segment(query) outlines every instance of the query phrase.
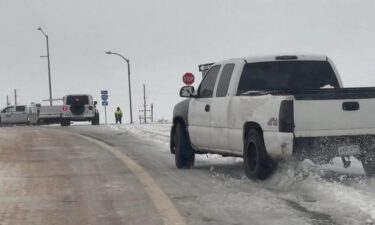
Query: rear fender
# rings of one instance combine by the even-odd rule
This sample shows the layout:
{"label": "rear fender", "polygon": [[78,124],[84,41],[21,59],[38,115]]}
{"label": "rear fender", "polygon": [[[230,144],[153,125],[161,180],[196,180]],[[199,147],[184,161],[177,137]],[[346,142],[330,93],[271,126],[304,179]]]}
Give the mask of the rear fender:
{"label": "rear fender", "polygon": [[243,126],[243,136],[242,134],[243,143],[244,145],[246,141],[246,137],[249,131],[253,129],[257,130],[261,135],[263,138],[263,131],[261,127],[257,122],[250,121],[246,122]]}

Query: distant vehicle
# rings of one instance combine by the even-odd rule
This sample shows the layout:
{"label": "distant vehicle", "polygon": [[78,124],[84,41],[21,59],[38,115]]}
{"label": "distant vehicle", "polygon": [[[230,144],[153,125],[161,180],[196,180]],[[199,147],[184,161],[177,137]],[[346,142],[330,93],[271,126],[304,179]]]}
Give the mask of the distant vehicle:
{"label": "distant vehicle", "polygon": [[30,122],[29,117],[29,110],[28,106],[24,105],[18,105],[16,106],[9,106],[1,110],[0,117],[0,124],[3,125],[26,124],[29,125]]}
{"label": "distant vehicle", "polygon": [[92,125],[99,125],[99,113],[96,107],[97,103],[96,101],[93,101],[93,97],[90,95],[81,94],[77,95],[66,95],[63,99],[63,112],[61,118],[61,126],[69,126],[72,121],[91,121]]}
{"label": "distant vehicle", "polygon": [[39,106],[38,109],[38,124],[42,125],[47,124],[45,125],[54,124],[60,124],[63,112],[63,106],[61,105],[55,105],[51,106]]}
{"label": "distant vehicle", "polygon": [[275,159],[293,156],[301,160],[309,159],[318,164],[329,163],[334,157],[341,157],[345,168],[350,165],[349,157],[353,156],[360,160],[367,175],[375,176],[375,122],[374,118],[375,102],[375,88],[344,88],[339,75],[332,61],[327,56],[301,55],[282,56],[252,57],[227,60],[213,64],[207,72],[196,93],[193,86],[186,86],[181,89],[180,96],[190,98],[177,104],[173,112],[173,125],[171,129],[171,152],[175,154],[175,163],[178,168],[191,168],[194,164],[195,154],[215,153],[225,156],[243,156],[245,173],[249,178],[266,179],[272,172],[275,167]]}

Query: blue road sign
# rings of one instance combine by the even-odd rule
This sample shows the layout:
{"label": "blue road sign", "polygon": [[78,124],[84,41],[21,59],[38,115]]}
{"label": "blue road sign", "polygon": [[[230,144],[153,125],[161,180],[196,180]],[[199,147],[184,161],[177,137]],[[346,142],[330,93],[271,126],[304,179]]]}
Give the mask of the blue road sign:
{"label": "blue road sign", "polygon": [[108,95],[104,94],[103,95],[102,93],[101,98],[103,101],[107,101],[108,99]]}
{"label": "blue road sign", "polygon": [[108,101],[107,103],[108,99],[108,90],[101,90],[101,96],[102,102],[102,106],[108,106]]}

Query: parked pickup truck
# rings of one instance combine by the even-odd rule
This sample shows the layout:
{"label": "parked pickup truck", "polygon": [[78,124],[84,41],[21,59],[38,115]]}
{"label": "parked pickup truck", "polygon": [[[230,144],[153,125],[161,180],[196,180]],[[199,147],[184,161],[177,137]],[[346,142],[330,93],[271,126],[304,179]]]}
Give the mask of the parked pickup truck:
{"label": "parked pickup truck", "polygon": [[93,97],[90,95],[80,94],[78,95],[66,95],[63,99],[63,111],[61,119],[61,126],[69,126],[72,121],[91,121],[92,125],[99,125],[99,113],[96,107],[97,102],[93,101]]}
{"label": "parked pickup truck", "polygon": [[27,126],[30,122],[29,115],[29,107],[25,105],[18,105],[16,106],[9,106],[1,110],[0,115],[0,125],[6,125],[23,124],[27,124]]}
{"label": "parked pickup truck", "polygon": [[62,106],[41,106],[40,104],[36,104],[32,103],[30,106],[22,105],[13,106],[9,106],[3,109],[0,114],[0,121],[1,125],[27,124],[30,125],[40,125],[47,124],[60,123],[62,111]]}
{"label": "parked pickup truck", "polygon": [[345,167],[350,165],[349,157],[353,156],[362,161],[363,167],[367,175],[371,176],[375,175],[375,88],[343,88],[341,79],[332,61],[327,56],[303,55],[255,57],[232,59],[214,63],[207,72],[197,91],[191,86],[186,86],[181,89],[180,96],[190,98],[177,104],[173,112],[173,125],[171,129],[171,152],[175,154],[175,163],[178,168],[190,168],[194,165],[195,154],[217,153],[226,156],[243,156],[245,173],[250,178],[265,179],[274,171],[276,159],[294,156],[300,160],[307,159],[320,164],[329,163],[334,157],[341,157]]}

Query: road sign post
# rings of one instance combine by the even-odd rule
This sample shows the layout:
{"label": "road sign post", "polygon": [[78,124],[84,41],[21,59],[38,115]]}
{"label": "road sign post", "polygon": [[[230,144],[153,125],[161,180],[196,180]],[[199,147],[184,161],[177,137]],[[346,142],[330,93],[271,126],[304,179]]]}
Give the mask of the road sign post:
{"label": "road sign post", "polygon": [[102,90],[101,92],[102,106],[104,106],[105,116],[105,124],[107,124],[107,114],[108,98],[108,91],[106,90]]}

